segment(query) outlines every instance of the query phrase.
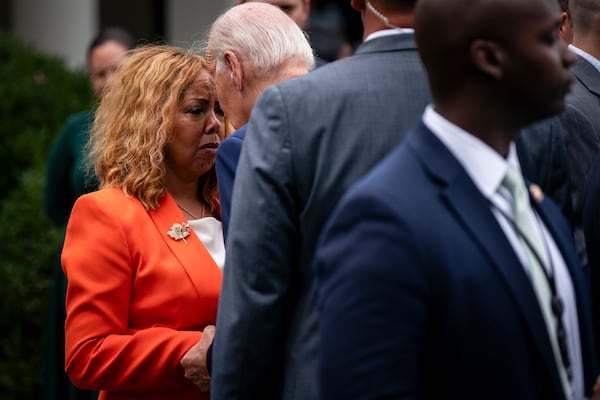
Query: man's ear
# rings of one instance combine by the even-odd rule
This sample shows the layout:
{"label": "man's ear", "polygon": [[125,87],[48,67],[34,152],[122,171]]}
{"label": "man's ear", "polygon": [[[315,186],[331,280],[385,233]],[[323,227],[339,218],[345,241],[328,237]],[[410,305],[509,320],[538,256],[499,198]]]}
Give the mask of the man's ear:
{"label": "man's ear", "polygon": [[470,47],[470,52],[471,60],[474,66],[483,73],[497,80],[501,79],[503,76],[503,66],[506,59],[505,53],[501,47],[493,41],[478,39],[473,41]]}
{"label": "man's ear", "polygon": [[242,63],[238,57],[234,52],[230,51],[225,51],[223,55],[224,60],[228,70],[229,70],[231,80],[233,85],[234,85],[240,93],[243,89],[243,70]]}
{"label": "man's ear", "polygon": [[566,11],[562,11],[560,15],[561,17],[560,29],[562,30],[564,25],[566,24],[570,24],[570,20],[569,15]]}
{"label": "man's ear", "polygon": [[572,22],[569,15],[567,11],[562,11],[560,15],[561,15],[561,21],[559,29],[559,35],[561,39],[565,42],[571,44],[573,36],[572,27]]}

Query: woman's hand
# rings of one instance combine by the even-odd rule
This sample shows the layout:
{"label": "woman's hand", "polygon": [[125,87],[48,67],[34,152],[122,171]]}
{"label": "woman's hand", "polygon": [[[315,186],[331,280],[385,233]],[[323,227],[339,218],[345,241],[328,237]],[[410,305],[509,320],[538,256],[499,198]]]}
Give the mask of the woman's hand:
{"label": "woman's hand", "polygon": [[195,384],[204,392],[208,392],[210,389],[210,377],[206,363],[207,350],[212,342],[215,335],[215,325],[207,325],[204,330],[201,338],[196,345],[189,349],[187,353],[181,359],[180,364],[185,370],[184,376]]}

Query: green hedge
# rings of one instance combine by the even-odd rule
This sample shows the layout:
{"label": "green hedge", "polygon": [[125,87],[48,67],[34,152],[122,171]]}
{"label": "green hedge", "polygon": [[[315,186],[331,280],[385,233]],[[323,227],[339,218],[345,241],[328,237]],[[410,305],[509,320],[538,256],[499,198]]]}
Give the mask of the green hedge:
{"label": "green hedge", "polygon": [[85,73],[68,71],[61,60],[43,55],[4,33],[0,32],[0,154],[0,247],[0,292],[2,296],[0,317],[0,399],[39,399],[42,380],[46,327],[48,316],[53,261],[56,256],[62,233],[51,224],[42,211],[42,192],[44,184],[46,158],[51,144],[69,114],[89,108],[92,103],[92,96]]}

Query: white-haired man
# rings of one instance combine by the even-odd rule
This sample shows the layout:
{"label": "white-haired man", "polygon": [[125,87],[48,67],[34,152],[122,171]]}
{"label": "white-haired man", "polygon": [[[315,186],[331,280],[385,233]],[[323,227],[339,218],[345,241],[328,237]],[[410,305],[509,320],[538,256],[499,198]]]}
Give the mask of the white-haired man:
{"label": "white-haired man", "polygon": [[[250,2],[235,6],[220,16],[213,24],[209,32],[206,51],[206,60],[214,77],[220,104],[228,120],[236,130],[221,143],[217,151],[216,172],[217,172],[223,230],[226,236],[230,212],[232,188],[239,156],[246,132],[246,125],[255,102],[265,88],[278,82],[307,73],[315,65],[312,50],[304,34],[293,20],[277,7],[261,2]],[[208,390],[212,360],[212,336],[215,328],[209,325],[207,339],[190,350],[182,359],[181,364],[185,371],[185,375],[204,390]]]}
{"label": "white-haired man", "polygon": [[345,190],[401,141],[406,130],[416,122],[429,100],[427,81],[417,53],[412,30],[412,10],[416,0],[352,0],[352,7],[363,15],[364,42],[352,56],[324,65],[305,75],[276,84],[264,90],[253,109],[236,173],[227,243],[227,251],[214,345],[211,395],[213,400],[272,399],[314,400],[318,398],[318,337],[317,280],[313,265],[314,248],[325,220]]}
{"label": "white-haired man", "polygon": [[213,70],[219,100],[228,120],[232,124],[236,131],[220,144],[217,154],[216,169],[218,178],[222,220],[225,238],[227,237],[232,190],[235,173],[250,114],[258,97],[265,88],[281,81],[305,74],[314,67],[314,59],[311,47],[304,34],[293,20],[276,7],[263,2],[249,2],[232,8],[217,19],[209,31],[207,54]]}

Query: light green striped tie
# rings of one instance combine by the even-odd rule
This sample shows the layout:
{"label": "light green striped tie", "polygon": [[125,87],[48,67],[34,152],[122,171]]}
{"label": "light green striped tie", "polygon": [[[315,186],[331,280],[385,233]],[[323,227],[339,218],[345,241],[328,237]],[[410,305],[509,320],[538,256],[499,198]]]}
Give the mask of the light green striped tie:
{"label": "light green striped tie", "polygon": [[505,176],[501,184],[508,189],[512,197],[513,221],[516,227],[516,232],[528,262],[527,271],[543,314],[544,319],[552,346],[556,362],[567,399],[572,399],[572,390],[567,371],[562,361],[560,349],[557,337],[557,320],[552,310],[552,295],[550,285],[544,270],[550,273],[547,253],[543,245],[541,237],[534,228],[532,217],[533,213],[531,208],[529,196],[522,175],[516,168],[509,165]]}

